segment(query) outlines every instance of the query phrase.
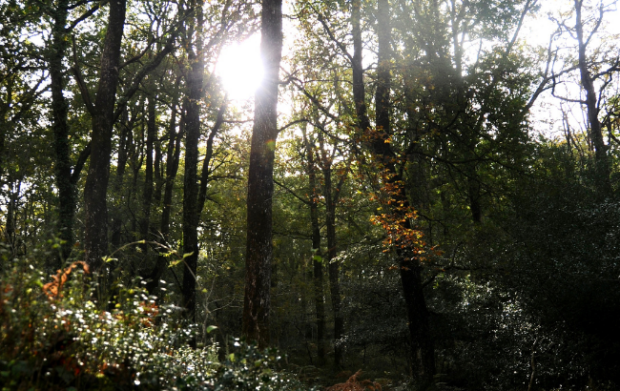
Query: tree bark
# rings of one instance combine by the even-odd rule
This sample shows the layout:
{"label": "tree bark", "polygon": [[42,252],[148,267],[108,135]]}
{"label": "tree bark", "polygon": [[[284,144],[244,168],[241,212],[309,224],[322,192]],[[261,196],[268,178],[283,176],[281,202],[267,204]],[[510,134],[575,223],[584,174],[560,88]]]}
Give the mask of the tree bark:
{"label": "tree bark", "polygon": [[[166,154],[166,175],[164,183],[164,194],[163,199],[161,223],[160,227],[161,239],[164,245],[168,246],[169,242],[173,192],[174,181],[177,175],[180,157],[181,142],[184,132],[185,116],[181,114],[179,131],[176,133],[176,126],[177,108],[174,104],[172,110],[172,115],[169,128],[169,139]],[[166,269],[167,258],[163,255],[159,255],[155,267],[150,275],[146,287],[150,294],[154,293],[156,288],[159,286],[159,282]],[[184,108],[181,113],[184,113]]]}
{"label": "tree bark", "polygon": [[363,46],[361,31],[361,0],[352,0],[352,12],[351,16],[352,26],[352,32],[354,44],[354,50],[352,67],[353,71],[353,91],[357,120],[358,129],[363,135],[370,127],[370,122],[367,113],[364,79],[364,73],[362,64]]}
{"label": "tree bark", "polygon": [[148,254],[148,244],[146,243],[149,239],[150,218],[153,195],[154,187],[153,177],[154,165],[153,157],[154,147],[154,142],[157,136],[155,97],[150,97],[148,101],[147,110],[147,123],[146,156],[145,179],[143,193],[143,197],[141,233],[142,238],[145,242],[142,246],[142,250],[145,258]]}
{"label": "tree bark", "polygon": [[[126,167],[129,156],[128,145],[130,136],[132,138],[132,132],[137,115],[132,113],[132,118],[125,118],[122,122],[117,155],[117,162],[116,173],[112,188],[112,193],[117,199],[114,206],[111,227],[111,242],[113,249],[120,247],[122,240],[122,224],[124,219],[121,215],[121,205],[124,198],[123,191],[123,184]],[[127,117],[127,110],[125,110],[124,117]]]}
{"label": "tree bark", "polygon": [[73,247],[73,227],[76,204],[76,193],[75,186],[72,180],[71,163],[71,149],[69,139],[68,110],[68,104],[63,94],[65,83],[63,64],[68,44],[66,26],[68,10],[68,0],[59,0],[53,12],[52,41],[48,59],[51,83],[52,107],[52,128],[54,136],[55,164],[55,180],[58,191],[58,219],[57,228],[62,242],[60,257],[51,258],[56,261],[50,266],[53,270],[62,267],[62,262],[69,257]]}
{"label": "tree bark", "polygon": [[602,127],[598,118],[599,110],[597,106],[597,95],[592,78],[591,74],[588,68],[588,62],[586,52],[588,41],[584,36],[582,16],[582,10],[583,0],[575,0],[576,20],[575,26],[578,43],[578,62],[581,79],[581,83],[586,93],[586,102],[588,121],[590,126],[589,135],[594,148],[595,156],[595,167],[597,187],[604,197],[612,195],[612,189],[610,180],[611,168],[602,132]]}
{"label": "tree bark", "polygon": [[323,272],[323,260],[321,256],[321,237],[319,219],[319,206],[317,189],[316,170],[314,155],[314,151],[307,137],[305,126],[302,130],[304,145],[306,151],[307,163],[306,172],[307,172],[310,190],[310,199],[309,203],[312,233],[313,285],[316,317],[317,333],[317,349],[319,364],[323,365],[325,361],[325,314]]}
{"label": "tree bark", "polygon": [[272,208],[273,186],[273,168],[275,152],[275,144],[278,132],[277,125],[277,108],[279,75],[282,47],[282,0],[263,0],[261,19],[261,50],[264,66],[265,77],[256,94],[255,101],[255,115],[251,146],[248,186],[247,211],[246,271],[242,332],[247,339],[258,342],[259,347],[266,347],[269,343],[270,282],[271,278],[272,244]]}
{"label": "tree bark", "polygon": [[[391,31],[388,0],[378,0],[378,14],[379,68],[377,72],[378,77],[376,95],[376,121],[380,134],[371,137],[370,147],[376,160],[387,170],[388,182],[395,191],[391,196],[395,201],[390,204],[391,212],[397,216],[397,220],[401,220],[400,215],[411,207],[407,194],[407,188],[402,187],[404,182],[395,165],[395,155],[390,143],[385,143],[385,138],[390,136],[391,122],[389,111],[390,104],[389,91],[390,82],[391,38]],[[412,372],[419,382],[423,389],[431,384],[435,373],[434,346],[430,332],[429,315],[425,300],[421,273],[422,269],[421,264],[411,249],[403,248],[397,248],[396,254],[398,259],[403,290],[407,311],[409,331],[412,343],[412,358],[413,365]],[[406,231],[412,229],[410,219],[405,218],[401,228]]]}
{"label": "tree bark", "polygon": [[228,103],[226,97],[218,111],[216,121],[211,131],[207,140],[206,153],[203,162],[198,199],[198,209],[200,214],[202,211],[207,198],[207,191],[210,171],[209,170],[210,163],[213,157],[213,146],[215,137],[219,132],[224,122],[224,116]]}
{"label": "tree bark", "polygon": [[186,107],[185,124],[186,135],[183,204],[183,244],[184,268],[182,292],[186,318],[192,322],[196,321],[196,277],[198,257],[198,236],[197,229],[199,221],[197,171],[198,167],[198,145],[200,134],[200,118],[201,104],[203,97],[204,60],[202,23],[203,19],[202,0],[193,1],[195,40],[193,44],[194,48],[189,50],[188,57],[191,67],[187,80],[188,92],[185,103]]}
{"label": "tree bark", "polygon": [[101,61],[100,75],[95,104],[93,108],[91,142],[92,149],[88,174],[84,191],[85,203],[85,259],[93,270],[100,270],[103,264],[103,257],[108,253],[108,242],[107,221],[108,217],[106,196],[108,186],[115,99],[119,72],[120,52],[126,13],[126,0],[109,1],[109,11],[108,24]]}
{"label": "tree bark", "polygon": [[336,202],[335,197],[332,193],[332,175],[331,162],[325,162],[322,169],[324,180],[324,195],[326,202],[326,223],[327,255],[325,261],[328,265],[329,278],[330,284],[330,290],[334,320],[334,366],[340,369],[342,362],[343,350],[342,339],[344,335],[344,321],[341,310],[342,305],[342,301],[340,293],[339,274],[340,269],[338,262],[332,262],[337,254],[336,229],[335,221],[336,217],[335,213],[336,207]]}

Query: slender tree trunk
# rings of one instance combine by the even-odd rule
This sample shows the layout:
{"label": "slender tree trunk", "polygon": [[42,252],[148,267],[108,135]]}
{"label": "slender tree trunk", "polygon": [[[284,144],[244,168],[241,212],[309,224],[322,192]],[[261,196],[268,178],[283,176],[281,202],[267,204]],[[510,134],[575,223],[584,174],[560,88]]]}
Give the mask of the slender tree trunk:
{"label": "slender tree trunk", "polygon": [[185,117],[186,142],[185,147],[185,160],[183,206],[183,238],[184,268],[182,292],[183,296],[183,303],[186,310],[186,318],[192,322],[196,321],[196,276],[199,250],[197,229],[199,221],[198,194],[198,145],[200,134],[200,114],[203,95],[204,60],[202,28],[203,16],[203,1],[199,0],[193,2],[195,42],[193,50],[189,50],[188,57],[190,64],[190,68],[187,84],[189,90],[185,102],[187,110]]}
{"label": "slender tree trunk", "polygon": [[610,180],[611,168],[602,132],[602,127],[598,118],[599,110],[597,106],[598,98],[590,72],[588,68],[586,49],[588,43],[584,37],[582,17],[582,8],[583,0],[575,0],[576,19],[576,23],[575,27],[578,41],[578,62],[581,78],[581,83],[586,92],[586,102],[588,121],[590,126],[589,135],[594,148],[596,169],[596,182],[600,192],[605,196],[610,196],[612,192],[611,184]]}
{"label": "slender tree trunk", "polygon": [[362,133],[366,132],[370,127],[370,122],[367,113],[363,68],[362,64],[363,46],[361,31],[361,0],[352,0],[352,12],[351,16],[352,26],[352,32],[354,44],[354,50],[352,67],[353,69],[353,92],[357,117],[358,131]]}
{"label": "slender tree trunk", "polygon": [[317,332],[317,343],[319,364],[323,365],[325,362],[325,315],[324,292],[324,283],[323,260],[321,256],[321,237],[319,219],[319,206],[317,189],[316,170],[314,155],[314,151],[307,137],[305,126],[302,131],[304,144],[307,158],[307,172],[311,194],[311,198],[309,203],[312,232],[313,282]]}
{"label": "slender tree trunk", "polygon": [[159,206],[161,203],[162,190],[164,185],[165,178],[165,174],[163,169],[163,165],[162,144],[161,140],[158,135],[154,141],[155,155],[153,164],[154,172],[154,186],[153,203]]}
{"label": "slender tree trunk", "polygon": [[147,127],[146,150],[145,149],[146,157],[145,180],[144,184],[143,197],[141,232],[142,238],[145,242],[142,246],[143,253],[146,258],[149,246],[146,242],[149,240],[150,217],[153,195],[154,186],[153,179],[154,164],[153,159],[153,150],[154,142],[157,136],[155,98],[150,96],[147,107]]}
{"label": "slender tree trunk", "polygon": [[469,172],[467,179],[468,189],[468,193],[470,208],[471,213],[474,224],[480,224],[482,217],[482,207],[480,203],[480,189],[481,191],[480,184],[476,170],[475,164],[470,163]]}
{"label": "slender tree trunk", "polygon": [[[132,115],[131,119],[126,118],[123,122],[122,129],[120,135],[118,148],[116,173],[112,188],[112,193],[116,197],[116,201],[114,205],[114,211],[111,224],[111,244],[114,249],[120,247],[122,240],[122,224],[125,219],[121,215],[121,206],[124,198],[123,191],[123,186],[124,176],[126,169],[127,161],[129,157],[128,148],[129,138],[131,137],[136,115]],[[126,109],[125,116],[127,116]]]}
{"label": "slender tree trunk", "polygon": [[108,242],[107,221],[108,217],[106,196],[109,178],[109,171],[111,152],[111,143],[114,115],[114,105],[116,97],[120,60],[120,52],[126,13],[126,0],[116,0],[108,3],[109,7],[108,23],[101,60],[100,76],[95,103],[93,109],[91,143],[92,147],[89,170],[84,191],[85,203],[85,241],[86,261],[95,271],[103,266],[103,257],[108,253]]}
{"label": "slender tree trunk", "polygon": [[[409,329],[412,344],[413,372],[423,389],[427,387],[432,383],[435,371],[434,352],[434,344],[430,333],[429,316],[423,291],[420,262],[410,249],[400,248],[397,252],[402,284],[407,310]],[[389,113],[389,96],[390,76],[389,67],[391,56],[390,44],[391,40],[391,31],[389,15],[389,0],[378,0],[378,25],[379,55],[378,86],[376,94],[377,108],[376,119],[378,128],[384,132],[371,141],[371,147],[377,160],[388,171],[388,180],[396,191],[391,195],[396,201],[391,203],[392,213],[397,215],[409,209],[410,205],[405,189],[402,185],[403,181],[395,165],[395,155],[391,148],[389,143],[385,143],[383,139],[390,135],[384,131],[391,129],[391,121]],[[404,219],[403,230],[410,230],[412,227],[409,219]]]}
{"label": "slender tree trunk", "polygon": [[52,27],[52,46],[49,52],[49,67],[51,82],[52,106],[52,128],[54,136],[54,148],[56,156],[55,167],[55,177],[58,190],[58,223],[57,228],[62,241],[60,257],[55,258],[55,264],[49,266],[53,269],[61,268],[62,261],[68,258],[73,247],[73,226],[76,203],[76,193],[74,184],[71,179],[71,151],[69,139],[68,110],[68,105],[63,93],[65,82],[63,63],[67,49],[66,28],[68,0],[61,0],[56,3],[56,8],[53,12],[54,23]]}
{"label": "slender tree trunk", "polygon": [[391,33],[389,9],[389,4],[387,0],[379,0],[377,16],[378,52],[377,83],[375,96],[377,132],[387,138],[392,132],[391,128],[390,105],[391,75],[390,77],[391,67]]}
{"label": "slender tree trunk", "polygon": [[224,122],[224,116],[228,103],[226,98],[218,110],[216,121],[211,131],[207,140],[206,153],[203,162],[198,199],[198,213],[200,214],[202,211],[207,198],[207,191],[210,171],[209,170],[210,164],[213,157],[213,149],[214,139],[221,129]]}
{"label": "slender tree trunk", "polygon": [[339,264],[331,261],[337,256],[336,226],[335,223],[336,217],[335,213],[336,209],[336,201],[332,191],[332,175],[331,162],[323,162],[324,191],[324,195],[326,202],[326,223],[327,255],[325,261],[328,265],[331,298],[334,321],[334,364],[336,368],[340,367],[342,363],[343,350],[342,339],[344,336],[344,321],[341,310],[342,308],[342,301],[340,292],[339,275]]}
{"label": "slender tree trunk", "polygon": [[[165,245],[169,245],[170,224],[172,209],[173,188],[179,165],[181,145],[180,143],[184,133],[184,128],[185,120],[183,107],[180,122],[180,127],[178,132],[176,132],[176,122],[177,110],[176,105],[173,105],[172,114],[169,130],[169,139],[166,154],[166,177],[164,183],[164,193],[160,231],[161,233],[161,239]],[[154,269],[149,277],[150,281],[147,284],[147,289],[152,295],[159,284],[159,282],[166,268],[167,258],[161,254],[158,258]]]}
{"label": "slender tree trunk", "polygon": [[7,207],[7,215],[5,225],[5,239],[10,247],[12,255],[17,255],[16,240],[15,234],[16,228],[16,216],[18,212],[18,207],[17,203],[21,190],[21,179],[17,179],[17,185],[15,190],[15,182],[9,173],[8,184],[9,182],[9,201]]}
{"label": "slender tree trunk", "polygon": [[423,291],[421,272],[422,268],[419,261],[416,257],[409,257],[402,253],[399,256],[399,262],[402,285],[407,309],[408,321],[408,326],[412,343],[413,373],[423,389],[431,385],[434,377],[435,371],[434,344],[431,336],[429,315]]}
{"label": "slender tree trunk", "polygon": [[275,144],[278,132],[277,125],[277,108],[279,75],[282,47],[282,0],[263,0],[261,20],[261,53],[263,58],[265,77],[256,94],[255,103],[255,115],[251,147],[248,183],[247,218],[246,270],[242,333],[250,340],[257,341],[261,348],[269,344],[269,325],[272,248],[272,218],[273,170],[275,151]]}

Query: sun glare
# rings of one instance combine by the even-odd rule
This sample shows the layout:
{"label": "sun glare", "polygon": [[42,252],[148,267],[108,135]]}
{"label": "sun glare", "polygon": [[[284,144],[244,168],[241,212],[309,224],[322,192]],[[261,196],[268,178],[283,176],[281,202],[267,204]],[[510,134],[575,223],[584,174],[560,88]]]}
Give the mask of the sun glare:
{"label": "sun glare", "polygon": [[261,81],[263,74],[262,63],[260,57],[260,35],[255,35],[242,42],[236,43],[223,49],[219,61],[217,68],[217,72],[220,77],[225,88],[231,98],[236,99],[247,99],[252,98]]}

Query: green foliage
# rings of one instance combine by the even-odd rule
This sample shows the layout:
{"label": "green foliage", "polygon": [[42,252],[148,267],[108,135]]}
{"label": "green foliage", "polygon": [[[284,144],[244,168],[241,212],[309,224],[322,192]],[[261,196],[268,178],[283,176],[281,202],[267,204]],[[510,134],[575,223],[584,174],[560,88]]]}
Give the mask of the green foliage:
{"label": "green foliage", "polygon": [[[170,297],[163,297],[157,304],[153,296],[148,296],[137,279],[131,286],[116,285],[117,295],[105,307],[93,301],[97,287],[90,275],[78,269],[72,270],[65,282],[52,292],[47,277],[25,259],[11,261],[2,276],[2,289],[0,301],[0,384],[3,390],[20,389],[89,389],[198,390],[206,389],[227,390],[301,390],[308,388],[277,368],[280,358],[275,351],[261,351],[236,339],[222,361],[218,359],[218,345],[212,342],[199,349],[190,348],[187,343],[196,336],[196,328],[182,324],[179,320],[179,308],[170,303]],[[212,332],[217,328],[209,327],[206,332]]]}

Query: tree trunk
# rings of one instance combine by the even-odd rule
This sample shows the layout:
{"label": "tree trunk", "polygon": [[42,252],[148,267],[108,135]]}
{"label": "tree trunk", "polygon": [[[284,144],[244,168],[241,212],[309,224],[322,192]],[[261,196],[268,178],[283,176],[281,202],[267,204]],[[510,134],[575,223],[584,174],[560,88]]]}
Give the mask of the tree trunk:
{"label": "tree trunk", "polygon": [[336,228],[335,221],[336,217],[335,213],[336,205],[335,197],[332,192],[332,177],[331,162],[323,162],[324,190],[324,195],[326,202],[326,222],[327,256],[325,261],[328,265],[331,298],[334,321],[334,366],[339,369],[342,363],[343,350],[342,339],[344,335],[344,320],[341,311],[342,306],[341,301],[339,278],[339,264],[331,261],[337,256]]}
{"label": "tree trunk", "polygon": [[58,190],[58,219],[57,228],[62,241],[60,257],[55,257],[55,263],[49,267],[56,269],[62,267],[62,262],[69,257],[73,246],[73,227],[76,204],[76,193],[75,186],[71,179],[71,149],[69,140],[68,105],[63,93],[65,82],[63,63],[67,49],[66,28],[68,0],[59,0],[53,13],[54,23],[52,27],[52,45],[48,58],[51,83],[52,107],[52,128],[54,136],[55,164],[55,177]]}
{"label": "tree trunk", "polygon": [[202,213],[207,196],[207,190],[209,179],[209,168],[213,155],[213,146],[215,137],[219,132],[224,122],[224,116],[228,103],[226,97],[218,111],[216,121],[211,131],[207,140],[206,153],[203,162],[198,199],[198,213]]}
{"label": "tree trunk", "polygon": [[[376,118],[377,126],[382,133],[372,138],[370,146],[377,160],[387,171],[389,182],[396,191],[391,196],[395,201],[390,204],[393,214],[397,216],[397,220],[402,220],[399,215],[410,209],[410,203],[406,193],[407,189],[402,186],[403,181],[395,165],[395,154],[388,143],[383,140],[390,135],[391,123],[389,111],[390,62],[391,56],[390,44],[391,40],[391,31],[389,15],[389,0],[378,0],[378,19],[379,63],[376,97]],[[401,279],[407,310],[409,330],[412,343],[413,373],[423,389],[429,386],[432,382],[435,371],[434,352],[434,346],[430,332],[429,316],[423,291],[421,272],[422,268],[419,261],[411,249],[400,248],[396,251],[400,268]],[[410,219],[404,217],[401,229],[410,231],[411,227]]]}
{"label": "tree trunk", "polygon": [[[121,207],[124,197],[122,193],[124,176],[126,169],[127,161],[129,157],[128,148],[129,138],[132,137],[132,132],[137,115],[132,115],[132,119],[124,119],[121,129],[117,157],[116,175],[112,187],[112,192],[116,198],[111,225],[111,242],[113,249],[120,247],[122,240],[122,224],[125,219],[121,214]],[[127,116],[126,109],[124,116]]]}
{"label": "tree trunk", "polygon": [[277,125],[277,108],[279,76],[282,46],[282,0],[263,0],[261,20],[261,53],[263,58],[265,77],[256,94],[255,101],[255,115],[251,147],[248,183],[247,216],[246,270],[242,333],[250,340],[257,341],[260,347],[266,347],[269,343],[270,286],[272,251],[272,208],[273,186],[273,169],[275,150],[275,144],[278,132]]}
{"label": "tree trunk", "polygon": [[186,106],[185,125],[186,135],[183,204],[183,244],[184,268],[182,292],[186,318],[192,322],[196,321],[196,277],[198,257],[198,236],[197,229],[199,221],[198,196],[198,177],[197,173],[198,157],[198,145],[200,134],[200,114],[203,95],[204,60],[202,28],[203,16],[202,1],[198,0],[193,2],[195,37],[193,50],[189,50],[188,57],[191,68],[189,72],[187,83],[189,91],[185,102]]}
{"label": "tree trunk", "polygon": [[423,291],[421,272],[422,268],[417,258],[413,257],[406,257],[402,252],[399,256],[399,262],[402,286],[406,304],[408,319],[408,326],[412,344],[413,372],[414,376],[419,382],[421,389],[425,389],[431,385],[435,372],[434,345],[431,335],[429,315]]}
{"label": "tree trunk", "polygon": [[18,207],[17,202],[19,198],[21,190],[21,179],[17,179],[17,185],[15,190],[15,180],[13,179],[11,174],[9,174],[8,182],[9,192],[9,198],[7,208],[7,217],[6,217],[4,238],[8,244],[13,256],[17,256],[16,239],[15,235],[16,227],[16,216],[18,212]]}
{"label": "tree trunk", "polygon": [[146,150],[145,149],[146,157],[145,179],[143,193],[143,198],[141,232],[141,237],[145,242],[142,246],[143,256],[147,258],[149,245],[146,243],[149,239],[150,215],[152,203],[154,186],[153,179],[153,170],[154,165],[153,158],[153,150],[154,142],[157,136],[156,121],[156,115],[155,98],[151,96],[148,101],[147,110],[147,127]]}
{"label": "tree trunk", "polygon": [[305,127],[302,130],[304,144],[307,158],[307,172],[311,194],[309,203],[312,232],[313,283],[317,331],[317,342],[319,365],[325,364],[325,316],[323,272],[323,264],[324,260],[321,257],[321,237],[319,221],[319,208],[316,175],[316,169],[313,149],[308,140]]}
{"label": "tree trunk", "polygon": [[[176,132],[176,125],[177,107],[173,104],[172,115],[169,130],[169,139],[166,154],[166,175],[164,183],[164,193],[160,231],[162,240],[164,245],[168,246],[169,242],[171,211],[172,212],[173,186],[178,170],[180,156],[181,144],[180,143],[184,133],[184,128],[185,120],[183,107],[180,122],[180,130]],[[156,288],[159,286],[159,282],[166,269],[167,257],[160,255],[150,276],[146,287],[150,294],[154,293]]]}
{"label": "tree trunk", "polygon": [[595,167],[597,187],[603,196],[610,196],[612,192],[611,184],[610,180],[611,168],[602,132],[602,127],[598,117],[599,110],[596,104],[598,100],[591,74],[588,68],[586,52],[586,48],[588,43],[584,37],[582,17],[582,8],[583,0],[575,0],[576,19],[576,23],[575,27],[578,41],[578,62],[581,78],[581,83],[586,92],[586,102],[588,121],[590,126],[589,135],[595,151]]}
{"label": "tree trunk", "polygon": [[472,221],[476,224],[480,224],[482,216],[482,211],[480,203],[480,184],[474,171],[472,172],[473,177],[467,177],[468,187],[468,193],[470,204],[470,209],[472,217]]}
{"label": "tree trunk", "polygon": [[388,137],[392,133],[391,128],[390,110],[391,68],[391,33],[389,9],[389,5],[387,0],[378,0],[377,20],[378,52],[377,83],[375,96],[377,132],[384,137]]}
{"label": "tree trunk", "polygon": [[352,32],[354,44],[354,50],[352,67],[353,69],[353,92],[357,117],[358,131],[362,133],[361,136],[370,128],[370,122],[367,113],[364,79],[362,62],[363,46],[361,31],[361,0],[352,0],[352,13],[351,17],[352,25]]}
{"label": "tree trunk", "polygon": [[99,270],[103,264],[103,257],[108,253],[107,210],[107,192],[111,151],[111,143],[114,115],[114,106],[118,81],[121,44],[125,20],[126,8],[126,0],[109,1],[109,11],[108,24],[101,61],[100,75],[95,104],[93,108],[91,143],[92,147],[89,170],[84,190],[85,204],[85,260],[95,270]]}

